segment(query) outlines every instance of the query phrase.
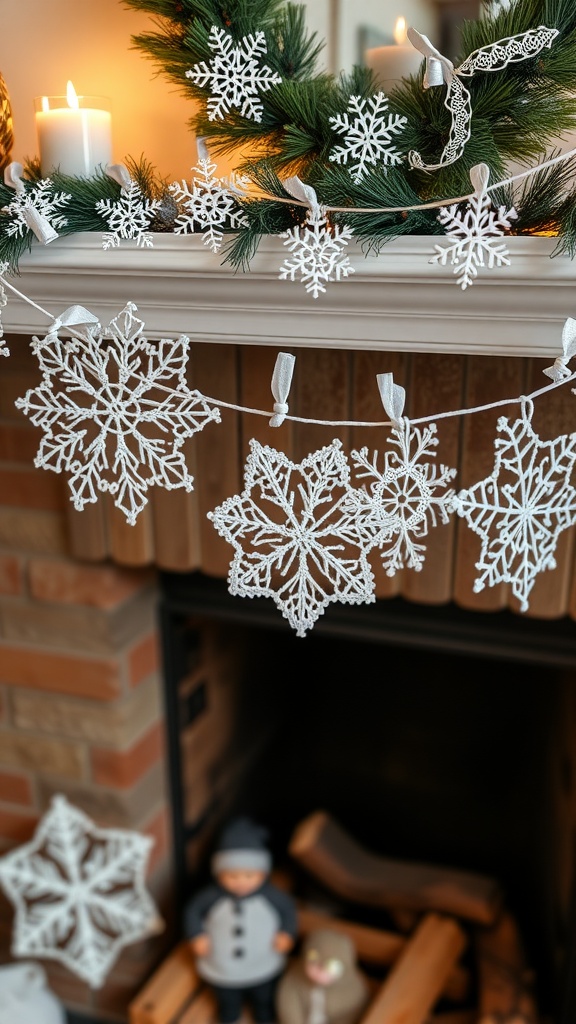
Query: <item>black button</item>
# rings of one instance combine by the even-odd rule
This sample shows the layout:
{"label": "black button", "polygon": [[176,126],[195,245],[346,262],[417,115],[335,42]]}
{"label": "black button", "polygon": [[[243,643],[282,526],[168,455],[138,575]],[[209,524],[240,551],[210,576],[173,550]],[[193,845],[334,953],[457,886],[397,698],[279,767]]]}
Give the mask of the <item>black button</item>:
{"label": "black button", "polygon": [[233,955],[235,958],[239,958],[244,957],[245,953],[244,949],[239,948],[235,948],[233,951]]}
{"label": "black button", "polygon": [[246,933],[245,932],[244,928],[241,926],[235,926],[233,930],[233,935],[236,936],[242,936]]}

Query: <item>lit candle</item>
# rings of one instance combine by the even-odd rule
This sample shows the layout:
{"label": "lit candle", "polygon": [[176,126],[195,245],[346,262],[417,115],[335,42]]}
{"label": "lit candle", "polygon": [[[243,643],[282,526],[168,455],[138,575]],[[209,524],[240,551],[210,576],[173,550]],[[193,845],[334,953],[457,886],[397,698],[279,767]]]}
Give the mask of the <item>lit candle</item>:
{"label": "lit candle", "polygon": [[375,74],[380,88],[387,93],[400,83],[401,78],[417,73],[423,60],[422,54],[407,41],[407,31],[406,20],[400,16],[395,23],[394,34],[395,44],[367,49],[365,55],[366,64]]}
{"label": "lit candle", "polygon": [[97,97],[77,96],[72,83],[68,82],[66,97],[62,96],[52,97],[44,96],[36,98],[36,125],[42,176],[46,176],[56,169],[71,176],[91,176],[100,164],[103,169],[112,161],[111,115],[107,99]]}

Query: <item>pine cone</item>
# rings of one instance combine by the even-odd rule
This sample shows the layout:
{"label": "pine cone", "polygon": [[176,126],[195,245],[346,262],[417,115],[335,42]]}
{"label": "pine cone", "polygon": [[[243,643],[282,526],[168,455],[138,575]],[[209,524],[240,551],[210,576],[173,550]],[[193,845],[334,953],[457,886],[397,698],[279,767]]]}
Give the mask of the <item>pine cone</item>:
{"label": "pine cone", "polygon": [[150,223],[149,228],[152,232],[162,232],[169,233],[174,231],[176,218],[178,215],[179,209],[175,200],[169,195],[164,195],[161,199],[160,204],[157,208],[153,219]]}
{"label": "pine cone", "polygon": [[11,105],[5,81],[0,72],[0,170],[7,166],[11,158],[11,152],[13,144],[13,122]]}

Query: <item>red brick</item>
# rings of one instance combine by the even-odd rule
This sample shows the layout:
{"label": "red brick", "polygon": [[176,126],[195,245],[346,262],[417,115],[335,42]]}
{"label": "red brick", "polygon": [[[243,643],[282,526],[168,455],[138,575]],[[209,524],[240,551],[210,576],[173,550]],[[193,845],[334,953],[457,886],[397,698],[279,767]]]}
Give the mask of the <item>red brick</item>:
{"label": "red brick", "polygon": [[18,558],[11,555],[0,555],[0,595],[14,596],[20,593],[22,588],[20,565]]}
{"label": "red brick", "polygon": [[110,700],[116,698],[120,691],[119,665],[116,661],[108,659],[90,659],[59,654],[40,649],[11,647],[0,645],[0,681],[12,685],[102,700]]}
{"label": "red brick", "polygon": [[171,825],[168,807],[164,807],[158,812],[144,825],[143,832],[154,839],[154,844],[151,850],[147,866],[147,875],[152,875],[156,869],[167,857],[170,851],[171,845]]}
{"label": "red brick", "polygon": [[39,819],[37,815],[5,809],[0,806],[0,837],[15,844],[19,844],[29,841],[32,837]]}
{"label": "red brick", "polygon": [[35,458],[41,438],[41,432],[30,427],[4,423],[0,427],[0,459],[5,461],[31,463]]}
{"label": "red brick", "polygon": [[153,577],[149,572],[132,571],[111,566],[94,566],[51,559],[34,559],[29,564],[29,582],[31,595],[38,600],[69,604],[77,604],[108,610],[116,608],[150,583]]}
{"label": "red brick", "polygon": [[123,751],[107,750],[103,748],[93,748],[91,752],[93,781],[98,784],[121,789],[131,788],[162,756],[164,751],[164,734],[162,722],[158,722],[138,741],[130,749]]}
{"label": "red brick", "polygon": [[57,474],[44,470],[32,468],[32,469],[15,470],[0,469],[0,503],[5,506],[16,506],[28,509],[59,510],[64,507],[63,481]]}
{"label": "red brick", "polygon": [[34,802],[30,780],[26,775],[20,773],[5,771],[0,771],[0,801],[23,805],[30,805]]}
{"label": "red brick", "polygon": [[136,686],[151,674],[158,670],[160,662],[158,637],[155,631],[146,637],[135,646],[131,651],[129,655],[129,680],[132,687]]}

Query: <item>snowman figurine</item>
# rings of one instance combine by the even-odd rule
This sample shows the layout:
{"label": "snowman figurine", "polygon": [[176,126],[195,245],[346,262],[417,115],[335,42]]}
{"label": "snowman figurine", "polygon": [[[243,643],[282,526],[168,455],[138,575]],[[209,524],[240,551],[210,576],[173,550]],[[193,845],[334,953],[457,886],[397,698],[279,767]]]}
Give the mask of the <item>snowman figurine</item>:
{"label": "snowman figurine", "polygon": [[0,1024],[54,1024],[66,1024],[66,1016],[62,1005],[55,995],[48,989],[45,971],[39,964],[28,962],[0,966]]}

